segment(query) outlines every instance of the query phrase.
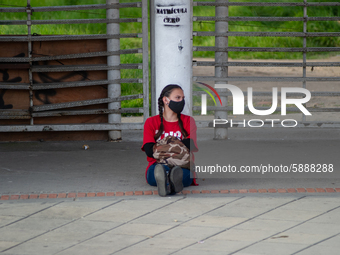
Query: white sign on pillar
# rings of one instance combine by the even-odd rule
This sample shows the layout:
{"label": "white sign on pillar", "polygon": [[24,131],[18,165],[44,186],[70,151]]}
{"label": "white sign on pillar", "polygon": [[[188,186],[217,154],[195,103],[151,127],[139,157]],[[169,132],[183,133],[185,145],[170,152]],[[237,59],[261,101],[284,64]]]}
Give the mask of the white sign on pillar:
{"label": "white sign on pillar", "polygon": [[[163,88],[169,84],[175,84],[179,85],[183,88],[185,96],[185,107],[183,111],[184,114],[191,115],[192,103],[192,19],[192,14],[191,1],[187,0],[154,0],[154,12],[155,22],[154,26],[155,36],[155,65],[156,103]],[[158,106],[156,110],[158,114]]]}

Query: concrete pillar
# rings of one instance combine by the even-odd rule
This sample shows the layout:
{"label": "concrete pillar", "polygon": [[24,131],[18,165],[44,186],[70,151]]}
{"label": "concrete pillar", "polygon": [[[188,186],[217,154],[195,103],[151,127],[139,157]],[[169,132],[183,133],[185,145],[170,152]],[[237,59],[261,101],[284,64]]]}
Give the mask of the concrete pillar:
{"label": "concrete pillar", "polygon": [[[108,83],[108,98],[113,98],[121,96],[121,86],[119,82]],[[120,38],[116,39],[107,39],[107,51],[120,51]],[[107,35],[118,35],[120,32],[119,23],[107,23]],[[107,66],[120,66],[120,55],[107,56]],[[109,19],[119,19],[119,8],[115,9],[107,9],[106,17]],[[116,80],[121,79],[120,70],[108,70],[108,80]],[[108,114],[108,124],[115,123],[121,123],[121,114]],[[113,131],[109,131],[109,140],[121,140],[121,130],[115,130]],[[108,109],[121,109],[121,103],[119,102],[108,103]],[[120,0],[106,0],[106,4],[118,4]]]}
{"label": "concrete pillar", "polygon": [[152,99],[156,102],[153,106],[157,108],[152,110],[158,115],[158,109],[157,100],[163,88],[168,84],[179,84],[184,90],[186,104],[182,113],[192,115],[192,5],[192,1],[184,0],[153,0],[151,10],[151,21],[155,21],[151,26],[151,30],[153,31],[152,42],[153,47],[152,52],[154,55],[152,58],[152,68],[153,72],[152,77],[154,81],[155,91]]}
{"label": "concrete pillar", "polygon": [[[228,52],[221,52],[215,51],[215,60],[216,64],[224,64],[228,62]],[[215,21],[215,33],[224,33],[228,32],[228,22],[224,21]],[[215,36],[215,47],[224,48],[228,47],[228,36]],[[214,139],[227,139],[228,135],[227,131],[228,132],[227,128],[214,128]],[[215,67],[215,78],[223,78],[228,77],[228,67],[223,67]],[[215,17],[228,17],[228,6],[216,6]],[[215,111],[215,119],[228,119],[227,111]],[[226,96],[221,96],[222,106],[228,106],[228,101]],[[216,3],[223,3],[228,2],[228,0],[216,0]],[[227,89],[220,89],[219,91],[223,92],[227,92]],[[228,82],[215,82],[221,84],[225,84]]]}

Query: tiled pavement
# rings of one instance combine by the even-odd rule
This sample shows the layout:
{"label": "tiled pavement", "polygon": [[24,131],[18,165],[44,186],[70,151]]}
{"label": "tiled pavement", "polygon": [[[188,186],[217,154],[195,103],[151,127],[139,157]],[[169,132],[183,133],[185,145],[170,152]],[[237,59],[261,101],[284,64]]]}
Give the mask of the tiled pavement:
{"label": "tiled pavement", "polygon": [[0,201],[0,255],[35,255],[58,254],[62,255],[111,254],[226,254],[276,254],[339,254],[340,246],[340,204],[339,193],[309,194],[292,193],[280,194],[227,194],[194,194],[170,196],[163,198],[156,196],[109,197],[19,200]]}
{"label": "tiled pavement", "polygon": [[[289,254],[340,254],[340,179],[329,175],[325,180],[318,176],[312,179],[292,177],[288,178],[250,178],[235,179],[228,177],[199,179],[200,186],[192,186],[185,189],[182,194],[164,198],[155,195],[156,188],[147,185],[144,178],[145,156],[140,150],[140,132],[134,132],[130,142],[124,143],[91,142],[89,151],[81,150],[83,142],[35,143],[0,143],[0,255],[33,255],[65,254],[69,255],[134,254],[239,254],[268,254],[272,255]],[[338,152],[340,134],[338,130],[305,130],[302,137],[298,130],[274,133],[267,130],[260,134],[246,135],[241,131],[236,134],[236,138],[226,141],[212,141],[208,132],[200,129],[200,151],[195,159],[206,160],[206,152],[225,152],[218,154],[232,164],[260,164],[323,163],[334,164],[334,169],[339,172],[340,159]],[[257,139],[261,135],[269,139]]]}

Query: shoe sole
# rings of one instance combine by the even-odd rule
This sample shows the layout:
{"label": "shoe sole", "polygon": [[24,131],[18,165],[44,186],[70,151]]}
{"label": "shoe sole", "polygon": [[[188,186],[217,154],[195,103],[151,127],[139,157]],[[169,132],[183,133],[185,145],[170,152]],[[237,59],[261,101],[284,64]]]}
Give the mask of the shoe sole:
{"label": "shoe sole", "polygon": [[172,183],[174,191],[177,193],[182,191],[183,189],[183,170],[178,166],[176,166],[171,170],[170,175],[170,182]]}
{"label": "shoe sole", "polygon": [[154,173],[155,179],[157,184],[158,192],[159,195],[164,197],[165,196],[167,195],[167,178],[166,173],[163,167],[164,166],[158,165],[155,168]]}

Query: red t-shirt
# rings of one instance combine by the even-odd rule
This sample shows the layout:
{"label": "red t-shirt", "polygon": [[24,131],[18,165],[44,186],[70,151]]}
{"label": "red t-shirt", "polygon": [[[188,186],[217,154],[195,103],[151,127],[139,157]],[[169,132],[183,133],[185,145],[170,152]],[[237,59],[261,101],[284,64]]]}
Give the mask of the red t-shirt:
{"label": "red t-shirt", "polygon": [[[144,145],[147,143],[156,143],[154,136],[158,132],[161,122],[160,116],[156,115],[147,119],[144,125],[143,140],[143,145],[141,148],[144,152]],[[183,123],[183,127],[189,135],[185,138],[192,138],[196,148],[198,148],[197,143],[197,127],[194,119],[187,115],[181,114],[181,119]],[[181,140],[185,137],[181,133],[178,121],[174,122],[168,122],[163,117],[163,122],[164,130],[162,134],[158,140],[160,140],[167,136],[175,136]],[[146,169],[146,173],[149,167],[157,161],[155,158],[149,157],[147,156],[148,165]],[[199,150],[197,149],[195,150],[191,150],[191,152],[195,152]]]}

